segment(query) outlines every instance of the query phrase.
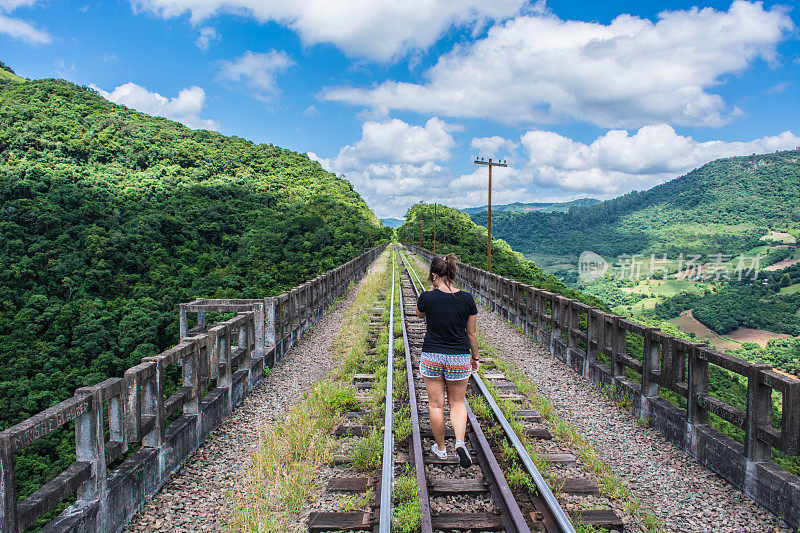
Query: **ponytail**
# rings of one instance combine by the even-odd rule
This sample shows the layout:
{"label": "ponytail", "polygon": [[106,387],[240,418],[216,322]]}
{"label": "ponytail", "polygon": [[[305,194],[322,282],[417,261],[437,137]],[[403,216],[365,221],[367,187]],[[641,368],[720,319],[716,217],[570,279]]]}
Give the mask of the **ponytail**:
{"label": "ponytail", "polygon": [[443,279],[448,286],[455,280],[457,271],[457,264],[458,260],[454,253],[449,253],[446,257],[436,256],[431,261],[428,278],[429,282],[433,282],[433,276],[434,274]]}
{"label": "ponytail", "polygon": [[455,279],[457,271],[457,258],[454,253],[449,253],[445,258],[445,263],[447,275],[450,281],[456,280]]}

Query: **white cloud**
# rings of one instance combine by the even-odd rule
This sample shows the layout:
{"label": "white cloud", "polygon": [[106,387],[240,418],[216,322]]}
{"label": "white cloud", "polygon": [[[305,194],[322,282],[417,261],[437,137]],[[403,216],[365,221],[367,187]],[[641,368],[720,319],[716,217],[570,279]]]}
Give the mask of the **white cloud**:
{"label": "white cloud", "polygon": [[415,126],[398,119],[391,120],[384,122],[365,122],[362,126],[362,138],[353,146],[353,150],[360,158],[372,160],[419,164],[428,161],[445,161],[450,159],[450,150],[455,146],[455,142],[448,132],[452,127],[437,118],[433,117],[426,122],[425,126]]}
{"label": "white cloud", "polygon": [[214,120],[202,118],[200,114],[205,104],[205,93],[202,88],[195,86],[182,89],[175,98],[167,98],[156,92],[152,92],[137,84],[130,82],[116,88],[109,93],[93,84],[89,86],[95,90],[103,97],[115,103],[124,105],[147,114],[169,118],[182,123],[191,128],[216,130],[219,126]]}
{"label": "white cloud", "polygon": [[731,120],[739,111],[728,107],[721,96],[712,92],[729,74],[741,72],[757,60],[775,61],[777,45],[796,27],[780,5],[765,11],[761,2],[738,1],[733,2],[728,12],[709,8],[661,12],[656,22],[624,14],[608,23],[565,21],[551,15],[535,14],[521,16],[491,28],[486,37],[442,56],[426,73],[424,83],[386,81],[373,88],[332,87],[322,91],[321,98],[362,106],[436,114],[440,116],[490,119],[511,122],[548,122],[575,119],[609,127],[635,127],[662,122],[684,125],[719,126]]}
{"label": "white cloud", "polygon": [[488,2],[480,0],[378,0],[355,2],[350,0],[206,0],[199,2],[192,0],[131,0],[135,10],[145,10],[165,18],[180,16],[189,13],[193,22],[198,23],[218,14],[229,13],[251,16],[261,23],[274,22],[287,26],[296,32],[306,45],[332,43],[348,55],[383,61],[388,61],[415,49],[424,49],[431,45],[451,26],[481,27],[488,20],[502,19],[516,14],[526,4],[526,0],[495,0]]}
{"label": "white cloud", "polygon": [[203,51],[207,51],[210,47],[211,43],[220,39],[219,35],[216,31],[214,27],[209,26],[205,26],[200,29],[200,33],[195,43],[197,47]]}
{"label": "white cloud", "polygon": [[780,82],[770,87],[764,91],[765,94],[770,95],[774,95],[779,94],[784,92],[793,86],[792,82]]}
{"label": "white cloud", "polygon": [[29,7],[34,5],[38,0],[0,0],[0,8],[8,12],[12,11],[19,7]]}
{"label": "white cloud", "polygon": [[[31,24],[23,20],[5,15],[0,12],[0,34],[4,34],[14,39],[17,39],[34,45],[51,43],[52,38],[46,31],[38,29]],[[13,1],[8,4],[14,6]]]}
{"label": "white cloud", "polygon": [[265,100],[275,96],[278,92],[275,76],[280,72],[285,70],[296,63],[288,55],[281,51],[272,50],[266,53],[255,53],[248,50],[241,57],[231,61],[222,61],[218,79],[234,82],[243,82],[250,88],[254,90],[257,98]]}
{"label": "white cloud", "polygon": [[624,130],[612,130],[587,145],[549,131],[528,131],[521,137],[521,143],[529,158],[526,167],[533,183],[563,190],[612,196],[636,188],[641,190],[688,172],[714,159],[797,148],[800,144],[800,138],[789,131],[747,142],[729,142],[717,141],[699,142],[690,137],[680,135],[668,124],[645,126],[632,135]]}
{"label": "white cloud", "polygon": [[511,140],[498,136],[473,138],[470,144],[470,146],[480,152],[476,155],[487,157],[506,157],[509,153],[513,153],[519,146],[519,144]]}
{"label": "white cloud", "polygon": [[452,150],[456,144],[449,131],[459,130],[460,126],[449,124],[433,116],[422,126],[412,125],[398,119],[380,121],[368,121],[362,124],[362,136],[356,143],[342,147],[334,158],[324,158],[312,153],[307,154],[310,158],[319,161],[324,168],[332,172],[345,175],[379,216],[400,216],[410,204],[432,197],[431,190],[438,190],[435,201],[445,202],[451,193],[448,184],[452,177],[448,169],[438,162],[450,160]]}

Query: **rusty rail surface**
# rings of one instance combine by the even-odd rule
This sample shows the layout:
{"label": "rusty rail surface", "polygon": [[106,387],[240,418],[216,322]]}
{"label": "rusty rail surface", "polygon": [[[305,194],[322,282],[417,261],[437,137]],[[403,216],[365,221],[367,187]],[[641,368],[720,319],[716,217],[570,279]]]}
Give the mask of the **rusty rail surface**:
{"label": "rusty rail surface", "polygon": [[[155,356],[143,358],[139,364],[125,371],[123,378],[110,378],[94,386],[78,389],[72,397],[0,433],[0,532],[20,533],[69,497],[76,500],[45,527],[49,531],[120,531],[149,496],[157,492],[183,463],[205,440],[262,379],[265,369],[273,366],[322,315],[324,311],[369,265],[386,248],[385,244],[274,298],[244,300],[198,300],[180,305],[180,344]],[[14,455],[25,447],[74,420],[76,462],[23,501],[18,501],[15,491]],[[175,366],[181,382],[175,394],[165,398],[165,372]],[[210,326],[206,325],[206,313],[238,313],[233,318]],[[188,329],[188,313],[197,314],[197,327]],[[139,448],[134,453],[127,453],[132,444]]]}
{"label": "rusty rail surface", "polygon": [[[597,386],[613,387],[630,397],[632,415],[649,423],[669,440],[793,527],[800,527],[800,478],[770,461],[773,448],[793,457],[800,454],[800,380],[776,371],[770,366],[748,362],[712,349],[703,344],[680,339],[620,316],[612,315],[578,301],[459,262],[457,283],[470,292],[485,306],[549,349],[550,353]],[[747,408],[742,411],[709,394],[709,368],[723,368],[747,381]],[[709,425],[709,413],[717,416],[744,432],[744,445]],[[778,428],[773,423],[772,394],[781,395],[782,412]],[[429,250],[412,245],[405,246],[428,262],[434,256]],[[638,338],[642,345],[641,353],[628,354],[628,343]]]}

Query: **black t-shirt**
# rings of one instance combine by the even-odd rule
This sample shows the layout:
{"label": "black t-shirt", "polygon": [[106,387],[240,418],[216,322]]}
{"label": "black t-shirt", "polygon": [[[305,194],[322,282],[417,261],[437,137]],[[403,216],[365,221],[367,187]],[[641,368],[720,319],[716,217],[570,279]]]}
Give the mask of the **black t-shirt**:
{"label": "black t-shirt", "polygon": [[431,291],[424,291],[418,299],[417,306],[418,310],[426,313],[427,330],[422,348],[423,352],[450,354],[465,354],[470,353],[469,340],[466,333],[467,321],[470,315],[477,315],[477,308],[473,297],[470,293],[463,291],[448,293],[435,289]]}

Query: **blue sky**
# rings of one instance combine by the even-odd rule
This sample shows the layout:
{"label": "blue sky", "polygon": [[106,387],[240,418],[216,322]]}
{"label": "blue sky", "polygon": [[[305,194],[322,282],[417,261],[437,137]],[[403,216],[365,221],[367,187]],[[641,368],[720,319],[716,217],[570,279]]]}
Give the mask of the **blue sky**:
{"label": "blue sky", "polygon": [[110,100],[188,124],[308,153],[330,170],[347,177],[380,217],[402,216],[409,205],[421,200],[461,207],[486,204],[486,169],[471,163],[475,156],[508,158],[509,168],[495,171],[493,202],[568,200],[581,197],[607,198],[669,180],[718,157],[791,149],[800,145],[800,15],[794,2],[627,2],[424,0],[354,2],[342,0],[142,0],[94,3],[32,0],[0,0],[0,59],[27,78],[61,77],[93,88]]}

